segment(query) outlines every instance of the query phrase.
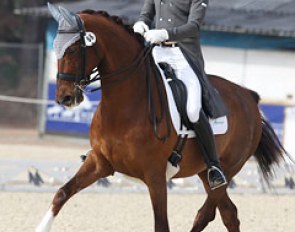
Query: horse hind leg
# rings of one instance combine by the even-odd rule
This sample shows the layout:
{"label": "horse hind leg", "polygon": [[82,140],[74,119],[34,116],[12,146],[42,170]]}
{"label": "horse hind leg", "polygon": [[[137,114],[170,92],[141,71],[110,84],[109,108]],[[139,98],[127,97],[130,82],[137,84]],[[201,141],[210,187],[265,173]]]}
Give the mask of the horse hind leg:
{"label": "horse hind leg", "polygon": [[199,172],[199,176],[202,180],[206,191],[208,195],[206,200],[202,207],[199,210],[195,218],[193,227],[191,231],[192,232],[197,232],[202,231],[206,228],[209,223],[215,219],[216,213],[216,208],[220,200],[226,192],[226,186],[223,186],[213,191],[212,192],[210,188],[207,179],[207,170],[200,173]]}
{"label": "horse hind leg", "polygon": [[102,155],[97,153],[92,150],[90,154],[87,157],[85,161],[80,168],[73,178],[68,181],[65,185],[58,190],[53,199],[51,206],[36,229],[36,232],[49,232],[51,228],[54,219],[57,215],[62,207],[66,202],[69,199],[76,193],[83,189],[87,187],[99,179],[110,175],[113,173],[113,169],[107,160]]}
{"label": "horse hind leg", "polygon": [[223,222],[229,232],[239,232],[240,230],[240,222],[238,218],[238,213],[237,208],[233,202],[232,202],[227,193],[226,193],[219,202],[218,207]]}

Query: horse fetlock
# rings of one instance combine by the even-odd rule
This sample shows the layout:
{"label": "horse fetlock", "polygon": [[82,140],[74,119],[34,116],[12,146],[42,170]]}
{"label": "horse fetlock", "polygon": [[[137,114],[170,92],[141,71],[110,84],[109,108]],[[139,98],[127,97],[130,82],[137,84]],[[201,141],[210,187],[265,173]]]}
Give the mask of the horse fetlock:
{"label": "horse fetlock", "polygon": [[232,222],[228,224],[225,223],[225,225],[229,232],[240,232],[240,223],[238,219],[236,222]]}
{"label": "horse fetlock", "polygon": [[215,219],[215,210],[214,210],[211,212],[207,211],[207,212],[202,209],[200,209],[194,221],[193,227],[191,231],[192,232],[196,232],[203,231],[203,230],[209,223]]}
{"label": "horse fetlock", "polygon": [[56,216],[60,210],[61,208],[67,200],[68,198],[69,200],[69,195],[68,197],[66,193],[61,187],[61,190],[60,188],[56,194],[55,194],[52,204],[52,211],[54,216]]}
{"label": "horse fetlock", "polygon": [[240,222],[238,218],[237,219],[237,215],[233,216],[232,214],[232,217],[228,217],[226,218],[222,217],[223,222],[226,227],[227,228],[229,232],[239,232],[240,230]]}

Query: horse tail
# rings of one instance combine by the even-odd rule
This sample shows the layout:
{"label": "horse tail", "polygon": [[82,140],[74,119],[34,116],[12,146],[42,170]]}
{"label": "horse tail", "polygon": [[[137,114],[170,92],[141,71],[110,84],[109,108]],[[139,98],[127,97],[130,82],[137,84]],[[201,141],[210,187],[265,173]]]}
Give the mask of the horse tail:
{"label": "horse tail", "polygon": [[268,184],[269,182],[269,178],[274,176],[274,167],[272,166],[276,165],[279,166],[280,162],[283,161],[285,162],[285,158],[286,156],[290,158],[289,154],[287,153],[276,134],[275,134],[274,130],[266,119],[262,118],[262,133],[260,141],[258,146],[254,154],[254,158],[255,157],[257,161],[264,178]]}

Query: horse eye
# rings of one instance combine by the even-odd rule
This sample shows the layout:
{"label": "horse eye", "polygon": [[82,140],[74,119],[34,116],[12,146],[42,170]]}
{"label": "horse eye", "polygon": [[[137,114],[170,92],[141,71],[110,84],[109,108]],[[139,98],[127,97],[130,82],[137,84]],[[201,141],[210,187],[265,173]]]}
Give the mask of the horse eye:
{"label": "horse eye", "polygon": [[66,51],[66,53],[70,55],[70,54],[74,54],[76,51],[76,49],[72,47],[69,47]]}

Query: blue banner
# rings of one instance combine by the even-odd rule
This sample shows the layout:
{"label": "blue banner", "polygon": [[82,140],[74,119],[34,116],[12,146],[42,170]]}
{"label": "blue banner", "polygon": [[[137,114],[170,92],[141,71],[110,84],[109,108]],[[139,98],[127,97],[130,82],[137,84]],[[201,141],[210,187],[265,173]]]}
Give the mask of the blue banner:
{"label": "blue banner", "polygon": [[280,105],[266,104],[260,104],[260,108],[262,111],[264,116],[271,124],[274,130],[279,138],[281,142],[283,142],[284,132],[285,111],[285,106]]}
{"label": "blue banner", "polygon": [[[101,91],[96,92],[84,95],[84,101],[78,106],[74,108],[69,110],[64,107],[57,104],[52,104],[48,105],[46,115],[46,132],[55,133],[70,134],[74,134],[78,135],[87,136],[89,132],[90,126],[94,113],[101,98]],[[270,122],[276,133],[281,141],[283,140],[284,129],[285,111],[285,107],[281,105],[260,104],[260,108],[265,118]],[[56,83],[50,83],[49,86],[48,96],[49,100],[55,100],[55,95]]]}
{"label": "blue banner", "polygon": [[[88,135],[90,127],[91,122],[96,109],[101,97],[100,95],[101,91],[99,91],[89,94],[84,94],[84,101],[78,106],[71,109],[67,109],[64,107],[57,104],[49,104],[46,111],[46,118],[45,129],[47,133],[77,134],[80,135]],[[56,83],[50,83],[48,87],[48,99],[55,101],[55,95]]]}

